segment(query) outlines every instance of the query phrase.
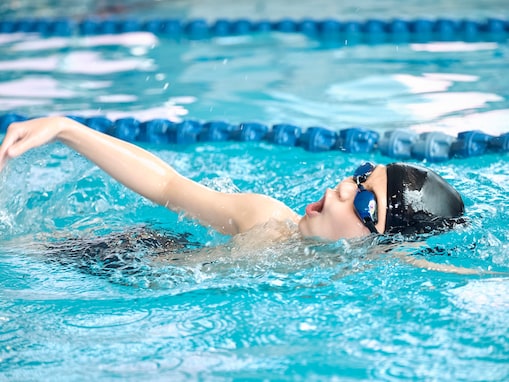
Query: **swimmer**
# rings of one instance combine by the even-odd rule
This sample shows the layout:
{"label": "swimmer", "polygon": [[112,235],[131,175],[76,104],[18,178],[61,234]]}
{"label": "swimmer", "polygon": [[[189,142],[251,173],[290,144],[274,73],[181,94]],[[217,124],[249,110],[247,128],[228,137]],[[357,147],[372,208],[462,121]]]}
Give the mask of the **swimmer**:
{"label": "swimmer", "polygon": [[335,188],[326,190],[321,199],[308,205],[302,217],[283,203],[268,196],[252,193],[225,193],[210,189],[180,174],[169,165],[157,157],[137,146],[91,129],[76,121],[65,117],[46,117],[10,124],[0,148],[0,172],[10,158],[14,158],[33,148],[55,141],[61,142],[87,158],[119,182],[144,197],[177,213],[182,213],[204,225],[232,237],[239,246],[262,247],[294,237],[310,238],[331,241],[375,235],[390,236],[396,234],[407,236],[423,233],[441,232],[452,228],[464,213],[464,204],[458,192],[440,176],[425,167],[402,163],[393,163],[386,166],[364,163],[349,177],[340,182]]}

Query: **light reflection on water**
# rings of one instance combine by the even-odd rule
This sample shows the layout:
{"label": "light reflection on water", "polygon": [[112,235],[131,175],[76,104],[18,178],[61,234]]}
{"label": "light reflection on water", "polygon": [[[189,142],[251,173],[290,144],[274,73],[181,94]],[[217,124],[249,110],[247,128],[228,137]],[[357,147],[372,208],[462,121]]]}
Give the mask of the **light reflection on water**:
{"label": "light reflection on water", "polygon": [[[76,115],[91,115],[104,114],[113,119],[131,115],[144,120],[153,118],[213,120],[226,120],[233,123],[256,121],[269,124],[284,122],[303,127],[322,126],[337,129],[354,126],[362,126],[380,131],[401,127],[419,130],[438,130],[455,135],[460,129],[481,129],[494,135],[508,132],[504,122],[509,109],[504,92],[506,79],[496,73],[507,66],[507,45],[502,43],[437,43],[400,45],[384,44],[380,45],[328,46],[299,35],[281,34],[224,38],[193,42],[168,40],[145,32],[120,35],[45,39],[35,35],[0,40],[0,85],[1,111],[13,110],[30,115],[61,113]],[[368,105],[371,113],[363,112]]]}
{"label": "light reflection on water", "polygon": [[[197,256],[184,266],[151,261],[144,251],[132,253],[108,274],[95,275],[100,262],[48,261],[47,254],[35,248],[42,241],[82,234],[105,234],[142,225],[193,234],[193,238],[208,246],[223,245],[227,239],[151,204],[118,185],[81,158],[59,145],[42,148],[12,162],[0,177],[0,371],[9,380],[47,380],[246,379],[250,378],[323,380],[336,377],[358,379],[504,380],[509,378],[507,325],[508,317],[508,166],[505,156],[492,155],[431,165],[457,187],[466,200],[470,225],[463,230],[427,240],[447,251],[417,256],[438,263],[504,273],[500,275],[469,276],[422,270],[375,246],[291,244],[236,259],[227,252],[205,267]],[[0,36],[0,108],[32,115],[58,113],[179,119],[183,116],[205,120],[283,122],[339,128],[359,125],[382,131],[400,126],[421,131],[443,129],[451,134],[472,128],[484,128],[494,135],[507,131],[507,77],[499,74],[507,65],[507,45],[445,45],[325,47],[296,35],[177,43],[145,34],[90,38],[55,39],[21,36]],[[377,154],[358,156],[335,152],[312,154],[301,149],[229,142],[224,144],[150,149],[183,173],[219,190],[264,192],[283,200],[299,211],[355,168],[360,160],[389,161]],[[342,14],[365,15],[366,10],[357,6]],[[273,15],[271,4],[250,3]],[[283,15],[303,9],[298,6],[284,9]],[[468,14],[468,1],[461,10]]]}

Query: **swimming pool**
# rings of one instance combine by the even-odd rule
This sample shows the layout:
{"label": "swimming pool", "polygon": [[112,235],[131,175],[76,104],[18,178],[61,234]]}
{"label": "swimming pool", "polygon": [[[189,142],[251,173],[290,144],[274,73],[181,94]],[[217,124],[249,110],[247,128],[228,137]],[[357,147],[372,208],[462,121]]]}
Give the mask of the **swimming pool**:
{"label": "swimming pool", "polygon": [[[182,266],[150,262],[143,251],[133,254],[138,261],[134,271],[117,270],[98,276],[93,273],[98,263],[57,262],[34,249],[35,243],[65,236],[111,233],[146,225],[158,230],[192,234],[192,239],[210,247],[227,243],[227,239],[152,204],[117,184],[83,159],[62,146],[52,145],[34,151],[11,163],[0,175],[0,377],[7,380],[229,380],[233,379],[318,380],[506,380],[509,376],[509,291],[507,275],[466,275],[424,270],[366,243],[298,244],[232,257],[228,250],[212,265],[202,267],[199,261]],[[381,132],[398,127],[451,133],[477,128],[494,135],[508,132],[508,44],[500,42],[333,46],[296,34],[249,35],[201,41],[177,41],[143,33],[128,35],[58,38],[18,35],[0,35],[0,113],[12,111],[32,116],[56,113],[121,117],[243,121],[282,122],[339,129],[357,125]],[[263,192],[281,199],[300,212],[325,189],[352,172],[362,159],[385,163],[392,160],[376,152],[367,155],[326,152],[312,153],[300,148],[231,141],[190,145],[144,145],[184,174],[218,189]],[[506,153],[429,164],[464,195],[471,226],[430,239],[427,244],[444,250],[415,257],[485,271],[508,272],[509,166]],[[217,6],[177,3],[173,5],[154,3],[151,8],[135,9],[132,14],[153,17],[163,10],[179,12],[182,17],[221,17]],[[459,17],[492,16],[504,7],[492,1],[481,10],[469,1],[458,10],[436,3],[436,11]],[[291,11],[276,2],[255,2],[254,11],[263,17]],[[373,10],[393,18],[395,7],[353,8],[349,14],[368,18]],[[65,9],[37,7],[40,15],[80,11],[82,4]],[[317,12],[349,10],[324,2]],[[244,17],[239,4],[222,15]],[[420,16],[411,2],[398,11]],[[305,5],[297,5],[291,12],[305,12]],[[430,4],[425,16],[437,15]]]}

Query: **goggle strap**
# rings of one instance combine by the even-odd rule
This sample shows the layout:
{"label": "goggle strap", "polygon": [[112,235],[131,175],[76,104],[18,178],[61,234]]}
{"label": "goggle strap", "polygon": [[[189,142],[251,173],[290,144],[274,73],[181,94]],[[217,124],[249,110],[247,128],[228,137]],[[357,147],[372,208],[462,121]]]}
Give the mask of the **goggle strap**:
{"label": "goggle strap", "polygon": [[371,233],[374,233],[379,234],[379,233],[374,224],[372,220],[368,219],[364,219],[364,225],[369,229]]}

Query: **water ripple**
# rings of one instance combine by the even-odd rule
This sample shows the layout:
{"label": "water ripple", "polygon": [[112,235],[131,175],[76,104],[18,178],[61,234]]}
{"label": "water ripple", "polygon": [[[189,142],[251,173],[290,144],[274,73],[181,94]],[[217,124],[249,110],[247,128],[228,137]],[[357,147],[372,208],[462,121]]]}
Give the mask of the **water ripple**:
{"label": "water ripple", "polygon": [[92,312],[87,314],[83,313],[75,314],[71,318],[65,319],[62,323],[68,326],[87,329],[94,329],[109,328],[123,326],[129,326],[149,318],[150,314],[149,312],[128,311],[126,312],[113,312],[109,309],[101,312],[101,307],[92,308]]}

